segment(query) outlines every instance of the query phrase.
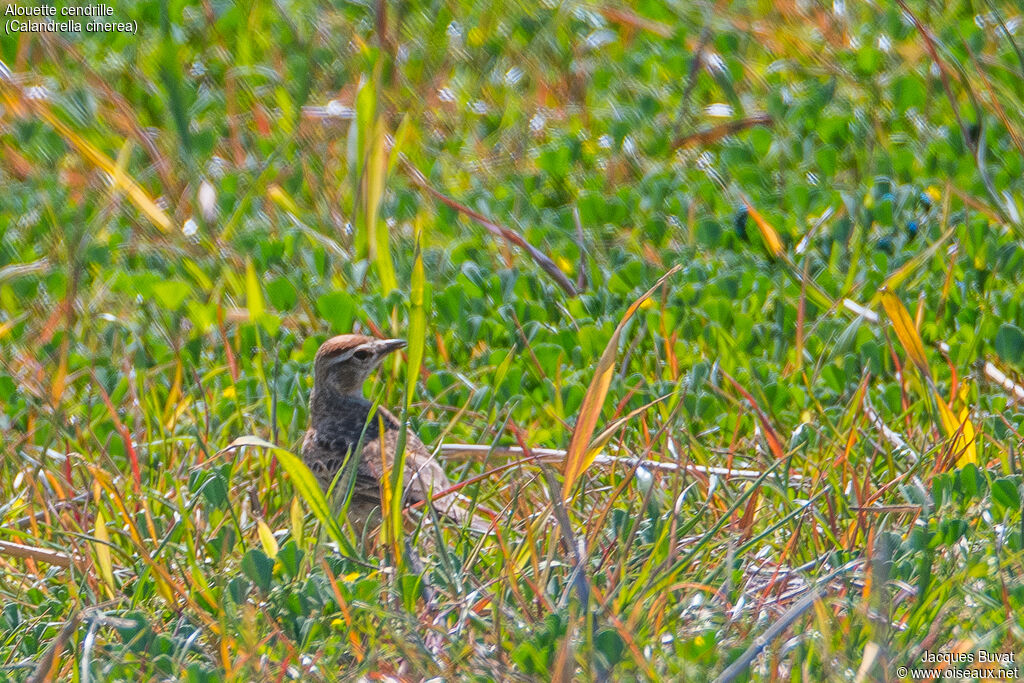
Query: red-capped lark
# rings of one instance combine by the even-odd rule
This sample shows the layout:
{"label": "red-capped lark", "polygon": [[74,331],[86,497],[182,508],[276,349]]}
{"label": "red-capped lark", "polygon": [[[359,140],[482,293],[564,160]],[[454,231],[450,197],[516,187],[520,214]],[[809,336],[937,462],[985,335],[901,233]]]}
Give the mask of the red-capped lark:
{"label": "red-capped lark", "polygon": [[[337,477],[336,488],[343,492],[353,487],[348,515],[355,528],[360,529],[369,520],[379,520],[381,506],[380,483],[386,464],[389,471],[394,462],[400,429],[399,420],[389,411],[380,406],[374,411],[373,404],[363,396],[363,385],[372,372],[389,354],[406,346],[406,341],[398,339],[380,339],[357,334],[346,334],[333,337],[322,344],[315,356],[313,389],[310,398],[311,424],[305,435],[302,447],[303,459],[326,492]],[[407,429],[405,451],[404,503],[420,502],[451,487],[451,482],[415,433]],[[437,500],[433,506],[440,513],[460,523],[468,520],[474,531],[485,532],[489,525],[460,505],[454,493]]]}

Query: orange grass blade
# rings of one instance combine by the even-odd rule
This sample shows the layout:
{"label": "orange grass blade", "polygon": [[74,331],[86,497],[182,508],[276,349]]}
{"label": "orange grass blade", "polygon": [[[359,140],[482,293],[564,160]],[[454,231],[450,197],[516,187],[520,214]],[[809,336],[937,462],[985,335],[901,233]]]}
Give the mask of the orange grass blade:
{"label": "orange grass blade", "polygon": [[749,216],[755,221],[770,252],[773,257],[777,258],[782,256],[784,252],[784,247],[780,237],[775,229],[755,208],[748,200],[744,199],[744,205],[746,206]]}
{"label": "orange grass blade", "polygon": [[754,398],[747,390],[725,371],[721,370],[722,375],[728,379],[733,386],[749,403],[753,409],[763,432],[766,441],[774,457],[780,459],[786,455],[780,439],[777,434],[768,417]]}
{"label": "orange grass blade", "polygon": [[615,329],[597,365],[596,370],[584,398],[576,425],[571,438],[566,457],[563,496],[568,497],[580,475],[588,468],[599,450],[591,447],[591,440],[604,404],[614,371],[620,335],[624,327],[639,308],[668,278],[680,270],[681,266],[676,265],[666,273],[645,293],[630,305]]}

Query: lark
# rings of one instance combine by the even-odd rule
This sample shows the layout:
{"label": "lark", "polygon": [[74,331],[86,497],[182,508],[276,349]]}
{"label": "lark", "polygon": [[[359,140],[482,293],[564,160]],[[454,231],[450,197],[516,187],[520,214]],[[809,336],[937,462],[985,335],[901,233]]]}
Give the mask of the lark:
{"label": "lark", "polygon": [[[305,435],[302,447],[302,457],[326,492],[333,485],[342,493],[353,489],[347,515],[356,529],[362,529],[368,521],[379,521],[381,504],[380,483],[385,471],[390,472],[395,460],[400,429],[399,419],[382,407],[376,407],[362,395],[364,383],[385,358],[407,345],[402,339],[380,339],[357,334],[346,334],[333,337],[322,344],[315,356],[310,404],[310,426]],[[407,504],[424,501],[452,486],[450,480],[412,429],[406,429],[404,499]],[[461,524],[467,522],[475,531],[484,532],[489,527],[485,521],[473,515],[458,503],[455,494],[449,494],[434,503],[435,510]]]}

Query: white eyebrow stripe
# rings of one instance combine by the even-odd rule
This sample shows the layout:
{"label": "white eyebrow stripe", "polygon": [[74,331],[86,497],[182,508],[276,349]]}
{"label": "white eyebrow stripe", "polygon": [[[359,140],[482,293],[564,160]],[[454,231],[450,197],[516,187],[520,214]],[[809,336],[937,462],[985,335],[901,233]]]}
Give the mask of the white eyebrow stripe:
{"label": "white eyebrow stripe", "polygon": [[355,347],[340,352],[333,356],[328,359],[328,364],[332,365],[348,360],[359,347]]}

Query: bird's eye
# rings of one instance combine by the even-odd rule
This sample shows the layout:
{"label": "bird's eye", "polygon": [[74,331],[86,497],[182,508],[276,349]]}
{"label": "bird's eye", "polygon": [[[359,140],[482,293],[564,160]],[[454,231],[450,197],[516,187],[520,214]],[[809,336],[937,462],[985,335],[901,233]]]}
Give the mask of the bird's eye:
{"label": "bird's eye", "polygon": [[363,361],[368,359],[371,355],[369,351],[365,350],[359,350],[353,353],[353,357],[358,360]]}

